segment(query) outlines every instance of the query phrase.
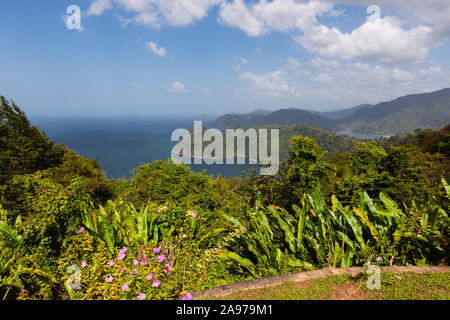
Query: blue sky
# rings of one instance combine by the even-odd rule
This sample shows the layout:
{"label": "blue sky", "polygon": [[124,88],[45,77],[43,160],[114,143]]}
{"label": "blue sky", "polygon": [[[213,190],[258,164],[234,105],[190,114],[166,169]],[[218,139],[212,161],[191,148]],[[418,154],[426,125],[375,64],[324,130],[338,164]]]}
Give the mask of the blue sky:
{"label": "blue sky", "polygon": [[[210,114],[218,115],[230,112],[247,112],[261,108],[273,110],[286,107],[302,108],[322,111],[350,107],[364,103],[377,103],[410,93],[427,92],[450,86],[450,45],[450,2],[446,0],[424,1],[378,1],[381,15],[367,12],[368,6],[377,2],[362,0],[274,0],[270,1],[216,0],[41,0],[2,0],[0,14],[0,94],[12,99],[31,115],[163,115],[176,116]],[[76,4],[82,9],[81,30],[69,30],[66,25],[66,8]]]}

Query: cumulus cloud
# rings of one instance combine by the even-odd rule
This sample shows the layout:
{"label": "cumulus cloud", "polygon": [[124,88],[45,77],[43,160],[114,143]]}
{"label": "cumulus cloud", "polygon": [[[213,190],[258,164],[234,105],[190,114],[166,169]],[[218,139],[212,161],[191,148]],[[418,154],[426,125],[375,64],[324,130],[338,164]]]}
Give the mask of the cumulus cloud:
{"label": "cumulus cloud", "polygon": [[162,57],[166,55],[166,49],[163,47],[158,47],[157,43],[155,42],[150,41],[146,43],[147,48],[151,50],[154,54],[159,56]]}
{"label": "cumulus cloud", "polygon": [[275,0],[270,2],[263,0],[254,3],[248,4],[242,0],[234,0],[230,2],[223,2],[220,8],[219,21],[228,26],[240,28],[250,36],[256,37],[264,35],[272,31],[290,31],[298,33],[294,38],[296,42],[308,50],[324,57],[347,60],[358,59],[369,62],[394,63],[411,63],[425,59],[430,49],[437,45],[434,36],[432,27],[425,25],[421,25],[408,29],[404,28],[402,21],[394,17],[376,18],[370,16],[365,23],[351,32],[345,33],[336,28],[331,28],[318,22],[317,17],[326,14],[335,14],[334,4],[342,3],[342,1],[313,1]]}
{"label": "cumulus cloud", "polygon": [[450,2],[447,0],[430,0],[426,1],[420,0],[410,0],[406,1],[402,0],[378,0],[374,2],[373,0],[329,0],[336,4],[361,5],[371,5],[375,3],[381,8],[382,12],[395,12],[405,17],[412,24],[427,24],[432,25],[436,36],[450,38]]}
{"label": "cumulus cloud", "polygon": [[[221,2],[223,0],[179,0],[175,1],[161,0],[112,0],[116,6],[125,11],[128,17],[122,19],[124,24],[134,23],[153,28],[160,28],[163,26],[186,26],[206,17],[210,9]],[[98,0],[95,2],[109,2],[110,0]],[[98,12],[103,11],[97,10]]]}
{"label": "cumulus cloud", "polygon": [[86,14],[87,16],[96,15],[102,15],[104,11],[112,8],[112,4],[111,0],[95,0],[91,5],[87,11],[86,10]]}
{"label": "cumulus cloud", "polygon": [[295,69],[291,60],[287,59],[286,64],[272,72],[259,74],[255,73],[240,73],[240,79],[245,83],[234,90],[235,95],[243,99],[242,104],[249,100],[254,106],[268,103],[275,104],[279,107],[293,107],[306,108],[313,106],[326,110],[339,107],[351,107],[363,103],[376,103],[393,99],[397,97],[413,93],[426,92],[441,89],[443,83],[450,81],[450,73],[439,65],[433,64],[425,66],[407,66],[403,67],[388,65],[371,64],[362,62],[338,62],[334,60],[319,58],[315,58],[299,62]]}
{"label": "cumulus cloud", "polygon": [[175,81],[172,85],[167,88],[167,91],[170,93],[181,93],[185,94],[189,92],[188,91],[185,87],[184,84],[178,81]]}
{"label": "cumulus cloud", "polygon": [[278,70],[273,72],[260,75],[248,72],[240,74],[240,78],[248,83],[253,87],[264,92],[268,95],[273,96],[278,96],[286,94],[290,95],[299,96],[300,94],[299,90],[296,88],[295,84],[290,81],[288,73],[283,70]]}
{"label": "cumulus cloud", "polygon": [[397,19],[391,17],[387,17],[382,19],[369,20],[358,28],[348,33],[344,33],[336,28],[329,28],[324,25],[316,26],[312,30],[306,31],[304,35],[295,37],[295,40],[305,48],[322,56],[335,59],[342,59],[347,60],[358,59],[370,62],[393,63],[409,63],[419,61],[426,58],[430,49],[433,45],[432,38],[432,28],[428,26],[421,26],[408,30],[403,29]]}
{"label": "cumulus cloud", "polygon": [[297,29],[303,30],[310,29],[313,25],[317,23],[317,16],[333,10],[333,5],[327,2],[321,1],[314,1],[300,2],[292,0],[273,0],[271,3],[264,0],[248,5],[242,0],[234,0],[230,2],[225,1],[221,3],[219,14],[219,22],[232,27],[240,28],[250,36],[256,37],[264,35],[272,31],[291,31]]}

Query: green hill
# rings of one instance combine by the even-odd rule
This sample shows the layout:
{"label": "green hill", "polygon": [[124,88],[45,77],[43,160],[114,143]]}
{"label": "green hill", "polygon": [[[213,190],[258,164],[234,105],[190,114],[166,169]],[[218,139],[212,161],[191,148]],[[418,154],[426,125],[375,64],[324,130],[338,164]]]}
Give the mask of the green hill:
{"label": "green hill", "polygon": [[373,105],[360,105],[352,108],[330,112],[318,112],[299,109],[282,109],[269,113],[229,114],[219,117],[212,125],[221,128],[246,127],[252,127],[272,125],[289,125],[294,124],[309,125],[332,131],[346,131],[364,134],[379,135],[402,135],[413,132],[416,128],[428,128],[437,129],[450,123],[450,88],[428,93],[407,95],[394,100]]}

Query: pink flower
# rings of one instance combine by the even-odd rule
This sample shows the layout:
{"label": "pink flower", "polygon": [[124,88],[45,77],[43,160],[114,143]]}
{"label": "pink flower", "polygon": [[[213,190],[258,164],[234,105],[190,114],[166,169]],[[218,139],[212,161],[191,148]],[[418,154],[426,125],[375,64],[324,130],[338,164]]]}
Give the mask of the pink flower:
{"label": "pink flower", "polygon": [[189,216],[193,218],[196,218],[197,214],[197,212],[193,210],[189,210],[187,214]]}
{"label": "pink flower", "polygon": [[149,263],[146,261],[142,261],[139,263],[143,266],[145,266]]}
{"label": "pink flower", "polygon": [[147,274],[147,280],[152,280],[153,278],[153,274],[149,274],[148,276]]}
{"label": "pink flower", "polygon": [[113,281],[115,279],[111,276],[107,276],[109,277],[106,277],[106,282],[110,282],[109,283]]}
{"label": "pink flower", "polygon": [[369,261],[368,260],[365,264],[365,265],[370,266],[371,262]]}
{"label": "pink flower", "polygon": [[171,268],[170,264],[166,264],[164,269],[167,274],[170,274],[171,272]]}
{"label": "pink flower", "polygon": [[144,300],[146,297],[147,296],[143,293],[141,293],[136,297],[140,300]]}
{"label": "pink flower", "polygon": [[401,280],[401,277],[397,276],[394,277],[398,279]]}
{"label": "pink flower", "polygon": [[381,261],[384,259],[381,257],[377,257],[376,261]]}
{"label": "pink flower", "polygon": [[125,271],[123,267],[120,269],[121,273],[125,273]]}
{"label": "pink flower", "polygon": [[135,266],[139,264],[139,261],[135,259],[133,262],[134,267]]}
{"label": "pink flower", "polygon": [[154,281],[152,286],[155,287],[159,287],[161,282],[162,281]]}
{"label": "pink flower", "polygon": [[158,207],[158,213],[159,213],[164,210],[167,209],[167,206],[162,206],[164,207]]}
{"label": "pink flower", "polygon": [[112,267],[115,263],[113,260],[111,260],[107,262],[108,266]]}
{"label": "pink flower", "polygon": [[129,289],[128,284],[129,283],[126,283],[121,287],[122,291],[127,291]]}
{"label": "pink flower", "polygon": [[157,257],[157,261],[161,263],[162,262],[166,260],[166,259],[165,255],[160,255]]}
{"label": "pink flower", "polygon": [[135,274],[137,275],[139,273],[137,269],[134,269]]}
{"label": "pink flower", "polygon": [[82,233],[86,230],[85,229],[83,226],[81,229],[76,232],[78,234]]}
{"label": "pink flower", "polygon": [[84,260],[81,264],[81,267],[84,268],[88,265],[87,264]]}
{"label": "pink flower", "polygon": [[192,295],[189,293],[188,293],[181,299],[184,300],[192,300]]}
{"label": "pink flower", "polygon": [[126,256],[126,253],[127,249],[128,248],[124,247],[119,251],[119,256],[117,260],[119,261],[123,260]]}
{"label": "pink flower", "polygon": [[159,253],[161,250],[161,246],[158,247],[153,250],[155,254],[156,253]]}

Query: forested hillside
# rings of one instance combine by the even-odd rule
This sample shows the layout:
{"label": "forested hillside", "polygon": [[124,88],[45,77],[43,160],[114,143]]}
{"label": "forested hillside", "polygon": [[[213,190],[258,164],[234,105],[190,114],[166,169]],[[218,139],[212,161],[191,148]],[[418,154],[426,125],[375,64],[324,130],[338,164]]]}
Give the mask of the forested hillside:
{"label": "forested hillside", "polygon": [[295,124],[312,125],[326,130],[339,131],[346,131],[364,134],[381,135],[402,135],[413,132],[418,128],[428,128],[437,129],[450,122],[450,89],[445,89],[434,92],[404,96],[394,100],[373,105],[363,105],[334,112],[314,112],[298,109],[284,109],[273,112],[267,115],[250,114],[238,115],[226,115],[218,118],[212,125],[222,128],[229,128],[241,126],[286,125]]}
{"label": "forested hillside", "polygon": [[[187,166],[174,164],[170,160],[144,164],[134,170],[130,181],[106,179],[96,160],[87,159],[61,145],[56,145],[32,124],[18,106],[1,98],[0,114],[0,299],[73,299],[78,300],[117,299],[192,299],[191,292],[253,278],[331,267],[363,266],[371,263],[379,265],[448,265],[449,261],[449,172],[449,129],[417,131],[415,135],[378,142],[359,142],[352,140],[332,140],[338,137],[315,128],[298,126],[287,127],[288,135],[294,134],[289,141],[289,155],[277,176],[261,177],[250,172],[241,177],[230,179],[192,172]],[[324,158],[328,139],[330,144],[341,143],[345,152],[331,152]],[[302,136],[307,134],[318,139]]]}

